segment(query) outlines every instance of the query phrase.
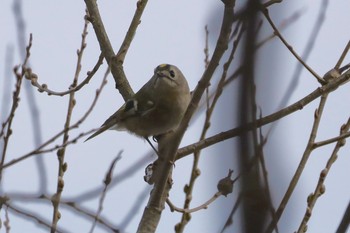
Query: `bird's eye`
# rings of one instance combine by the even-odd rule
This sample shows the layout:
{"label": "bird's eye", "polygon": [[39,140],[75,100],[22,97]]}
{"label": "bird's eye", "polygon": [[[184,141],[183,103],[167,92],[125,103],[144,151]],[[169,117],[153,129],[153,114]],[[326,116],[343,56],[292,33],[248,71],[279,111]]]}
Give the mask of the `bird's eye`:
{"label": "bird's eye", "polygon": [[174,78],[175,76],[175,72],[172,70],[169,71],[171,77]]}

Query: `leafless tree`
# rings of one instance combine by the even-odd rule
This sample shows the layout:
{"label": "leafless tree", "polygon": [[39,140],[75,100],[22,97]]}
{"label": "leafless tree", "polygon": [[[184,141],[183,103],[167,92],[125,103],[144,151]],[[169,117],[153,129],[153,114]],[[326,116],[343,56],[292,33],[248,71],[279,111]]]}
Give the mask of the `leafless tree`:
{"label": "leafless tree", "polygon": [[[23,61],[11,69],[13,61],[13,49],[9,48],[6,55],[5,76],[15,78],[15,86],[10,99],[8,89],[13,86],[11,82],[4,82],[0,115],[2,122],[0,134],[1,144],[0,177],[0,230],[11,233],[11,225],[16,224],[12,216],[38,223],[34,226],[53,232],[72,232],[71,225],[61,223],[62,209],[78,218],[85,218],[89,225],[89,231],[124,232],[127,225],[134,219],[136,210],[144,208],[142,216],[138,221],[137,233],[156,232],[158,226],[162,220],[176,212],[180,214],[177,225],[168,226],[168,231],[185,232],[193,216],[204,211],[223,197],[228,199],[221,225],[215,226],[218,232],[282,232],[281,219],[293,195],[312,153],[326,146],[333,146],[327,162],[320,171],[310,195],[300,204],[306,208],[299,210],[300,222],[295,232],[305,232],[314,213],[314,208],[326,191],[325,182],[339,154],[349,136],[350,120],[344,111],[344,123],[339,126],[339,135],[331,136],[324,140],[316,140],[322,123],[321,119],[325,114],[329,97],[345,87],[350,78],[350,66],[345,59],[350,47],[350,42],[344,45],[343,52],[338,55],[339,59],[322,76],[313,70],[307,61],[324,22],[329,1],[322,1],[317,20],[311,33],[305,50],[301,55],[283,35],[283,31],[302,17],[303,11],[293,12],[282,20],[274,20],[270,15],[270,10],[287,2],[281,0],[259,1],[251,0],[238,7],[236,0],[221,0],[221,16],[218,34],[213,33],[208,26],[203,26],[205,32],[203,40],[205,69],[192,92],[192,100],[177,130],[162,136],[158,141],[158,158],[153,158],[147,154],[123,172],[114,173],[123,155],[122,148],[116,148],[118,153],[107,168],[102,187],[95,183],[96,188],[71,198],[64,196],[66,175],[69,164],[67,160],[70,147],[83,145],[83,138],[97,129],[84,130],[84,125],[96,108],[102,92],[106,86],[108,77],[112,77],[117,90],[125,101],[135,95],[125,71],[126,59],[140,26],[143,14],[148,5],[148,0],[137,0],[135,11],[118,51],[113,50],[117,45],[111,41],[96,0],[85,0],[85,14],[81,42],[78,49],[74,75],[68,90],[58,91],[41,82],[42,77],[31,62],[31,53],[35,53],[36,39],[32,33],[27,40],[26,28],[23,10],[23,1],[14,0],[13,8],[16,16],[18,45]],[[280,120],[297,113],[313,102],[320,102],[314,113],[311,131],[303,130],[309,136],[298,166],[289,180],[283,180],[285,188],[280,199],[275,197],[276,184],[271,184],[270,172],[277,166],[266,157],[266,147],[276,144],[270,137]],[[276,88],[265,76],[274,76],[272,69],[263,74],[256,72],[260,63],[259,52],[269,46],[268,53],[273,53],[274,47],[270,45],[277,41],[297,62],[291,82],[281,98],[278,109],[269,114],[265,114],[264,104],[259,101],[257,90],[269,92]],[[113,203],[108,198],[110,189],[115,188],[133,174],[142,169],[146,169],[145,180],[153,191],[145,189],[129,210],[115,209],[124,213],[126,217],[122,220],[102,214],[104,207]],[[203,196],[208,199],[197,205],[192,202],[196,197],[194,189],[201,175],[200,162],[208,158],[201,156],[206,148],[218,148],[216,156],[228,153],[231,160],[221,159],[222,163],[234,162],[230,168],[221,172],[221,178],[216,180],[217,191]],[[61,97],[67,104],[67,110],[60,113],[64,119],[64,124],[60,131],[47,138],[42,135],[44,130],[39,113],[53,106],[43,108],[37,103],[33,93],[38,90],[41,98]],[[24,153],[9,156],[9,147],[19,147],[21,143],[12,140],[16,122],[23,96],[24,89],[28,100],[34,141],[34,148]],[[35,157],[35,162],[25,169],[38,171],[39,187],[36,193],[6,190],[6,172],[27,161]],[[182,160],[192,157],[191,170],[186,178],[188,182],[183,189],[184,201],[180,208],[171,198],[172,193],[183,193],[172,186],[179,179],[175,173]],[[101,54],[95,57],[95,64],[85,76],[81,72],[88,42],[88,30],[96,40]],[[291,104],[302,71],[314,79],[314,89]],[[215,114],[227,114],[234,111],[231,124],[225,125],[224,130],[210,135]],[[79,118],[74,115],[79,93],[87,90],[95,97]],[[200,118],[201,129],[194,132],[197,141],[191,142],[183,139],[191,122]],[[337,233],[346,232],[349,222],[349,208],[342,207],[343,213],[338,213],[339,224]],[[56,176],[45,162],[44,156],[57,157]],[[81,202],[92,199],[99,202],[95,211],[87,207]],[[92,93],[87,84],[98,79],[101,76],[96,92]],[[236,93],[235,103],[227,99],[220,103],[224,94]],[[47,208],[45,214],[37,212],[34,206],[44,204]],[[231,151],[221,150],[222,144],[229,141],[233,146]],[[56,181],[54,191],[47,177],[54,175]],[[22,206],[23,201],[32,204],[30,208]],[[209,40],[216,37],[214,46]],[[129,189],[129,195],[135,194]],[[146,198],[147,204],[143,206]]]}

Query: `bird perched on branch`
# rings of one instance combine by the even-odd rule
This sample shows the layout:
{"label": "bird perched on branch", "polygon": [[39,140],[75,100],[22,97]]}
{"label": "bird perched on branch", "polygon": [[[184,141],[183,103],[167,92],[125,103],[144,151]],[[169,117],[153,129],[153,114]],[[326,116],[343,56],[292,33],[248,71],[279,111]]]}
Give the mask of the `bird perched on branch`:
{"label": "bird perched on branch", "polygon": [[151,136],[159,136],[177,128],[187,108],[191,98],[190,92],[187,81],[181,71],[176,66],[168,64],[162,64],[155,68],[153,76],[132,98],[128,100],[112,115],[108,118],[96,132],[89,137],[86,141],[100,134],[108,129],[125,130],[131,133],[144,138],[149,142],[153,149],[155,149],[147,138]]}

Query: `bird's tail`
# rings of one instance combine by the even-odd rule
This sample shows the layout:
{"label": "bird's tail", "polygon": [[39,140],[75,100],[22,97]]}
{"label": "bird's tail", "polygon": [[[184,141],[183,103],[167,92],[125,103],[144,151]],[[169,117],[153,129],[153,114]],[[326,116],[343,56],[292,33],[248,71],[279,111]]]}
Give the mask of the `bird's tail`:
{"label": "bird's tail", "polygon": [[102,125],[98,130],[84,141],[85,142],[97,136],[110,128],[111,127],[105,126],[107,125]]}

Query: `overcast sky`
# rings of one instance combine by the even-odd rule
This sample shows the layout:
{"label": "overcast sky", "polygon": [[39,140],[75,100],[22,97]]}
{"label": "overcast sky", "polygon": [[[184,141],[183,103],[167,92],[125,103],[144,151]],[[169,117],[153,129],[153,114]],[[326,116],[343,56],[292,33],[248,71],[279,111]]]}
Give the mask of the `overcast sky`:
{"label": "overcast sky", "polygon": [[[211,53],[219,31],[218,26],[222,16],[223,4],[219,1],[159,1],[149,1],[125,61],[125,71],[135,92],[150,78],[156,66],[163,63],[176,64],[186,76],[191,89],[195,87],[204,69],[204,26],[209,24]],[[76,52],[80,45],[85,5],[83,1],[33,1],[23,1],[23,16],[25,20],[27,42],[29,33],[33,33],[33,45],[31,50],[30,65],[39,78],[40,83],[45,83],[53,90],[62,91],[68,88],[75,72]],[[82,206],[97,211],[99,195],[87,195],[98,188],[103,188],[102,183],[105,174],[113,158],[123,149],[122,158],[116,165],[115,175],[122,175],[137,161],[144,158],[150,150],[146,142],[124,132],[110,132],[105,133],[86,143],[82,141],[68,148],[66,158],[68,170],[65,176],[64,199],[83,199]],[[320,101],[316,100],[301,111],[280,121],[270,136],[265,149],[270,182],[274,187],[273,197],[275,206],[278,206],[305,148],[309,136],[314,111]],[[259,51],[257,69],[257,103],[262,106],[263,117],[280,109],[279,104],[293,76],[297,62],[278,39],[274,39]],[[146,157],[144,164],[108,191],[102,215],[117,227],[124,227],[125,232],[135,232],[148,197],[147,193],[152,189],[143,182],[144,166],[152,161],[154,157]],[[324,22],[307,62],[321,76],[334,66],[350,37],[348,28],[350,0],[329,1]],[[349,147],[345,146],[340,150],[339,157],[326,180],[326,194],[319,199],[309,225],[309,232],[334,232],[349,201],[350,188],[345,177],[350,177],[349,166],[350,162]],[[303,53],[320,8],[327,1],[315,1],[287,0],[271,7],[271,17],[278,25],[299,10],[302,15],[283,31],[283,35],[299,54]],[[216,192],[216,182],[227,174],[228,169],[237,169],[232,157],[235,140],[228,140],[221,145],[205,150],[200,164],[201,176],[194,192],[193,206],[203,203]],[[313,153],[297,188],[281,220],[280,232],[294,232],[298,227],[306,208],[306,198],[314,189],[320,172],[324,167],[333,147],[329,146]],[[13,90],[14,78],[10,87],[6,86],[6,51],[13,51],[12,66],[22,62],[18,45],[15,18],[12,11],[13,1],[2,1],[0,9],[0,26],[2,30],[0,44],[0,111],[9,104],[3,97],[5,92]],[[118,1],[98,1],[104,23],[113,46],[117,52],[135,10],[135,1],[122,0]],[[5,170],[0,190],[0,194],[37,194],[40,186],[35,159],[29,159]],[[20,105],[16,113],[6,161],[20,156],[34,149],[32,122],[30,116],[26,91],[23,87]],[[63,128],[68,101],[67,97],[48,96],[35,91],[35,98],[39,107],[43,141],[47,140]],[[339,127],[348,120],[350,108],[348,85],[344,85],[334,94],[329,97],[318,141],[339,135]],[[226,198],[222,197],[206,210],[195,213],[185,232],[218,232],[227,218],[218,216],[223,212],[227,213],[237,196],[235,192]],[[72,131],[72,136],[97,127],[124,102],[115,88],[113,79],[109,77],[108,82],[94,110],[88,119],[78,130]],[[84,89],[76,94],[77,104],[73,114],[73,122],[80,119],[90,105],[101,82],[105,69],[105,65]],[[176,163],[174,174],[174,185],[169,199],[182,208],[184,196],[182,189],[188,180],[192,162],[190,157]],[[218,106],[209,135],[213,135],[234,126],[231,119],[235,113],[227,104],[237,94],[228,92]],[[92,69],[100,53],[93,29],[90,24],[80,81],[84,78],[87,71]],[[88,232],[92,222],[75,216],[70,209],[63,208],[59,226],[72,232]],[[296,88],[287,105],[299,100],[318,87],[316,80],[307,71],[303,70]],[[43,154],[48,182],[45,188],[49,196],[56,191],[57,161],[55,153]],[[13,201],[14,205],[33,211],[50,222],[52,213],[50,204],[30,199],[26,201]],[[49,232],[44,228],[38,228],[34,222],[24,220],[11,213],[11,232]],[[157,232],[171,232],[174,226],[180,219],[180,215],[169,211],[166,206]],[[184,139],[184,145],[194,142],[198,139],[202,122],[201,118],[192,122]],[[135,216],[129,225],[124,220],[125,214],[140,196],[145,197],[135,210]],[[270,26],[264,21],[261,33],[261,39],[272,33]],[[236,216],[231,232],[241,232],[239,220]],[[97,227],[94,232],[106,232],[104,228]],[[5,220],[3,208],[0,213],[1,221]],[[4,113],[0,112],[0,120],[4,120]]]}

